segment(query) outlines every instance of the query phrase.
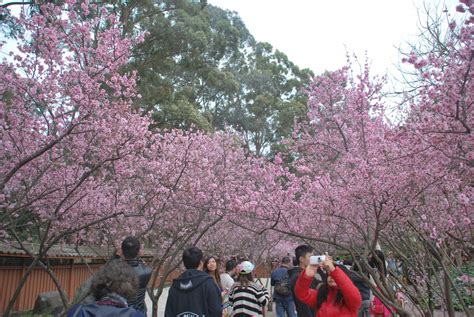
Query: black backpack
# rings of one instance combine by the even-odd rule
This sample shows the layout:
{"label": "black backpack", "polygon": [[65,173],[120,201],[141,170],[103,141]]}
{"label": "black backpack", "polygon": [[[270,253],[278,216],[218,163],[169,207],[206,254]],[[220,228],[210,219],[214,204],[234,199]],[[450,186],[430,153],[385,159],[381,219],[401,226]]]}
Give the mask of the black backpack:
{"label": "black backpack", "polygon": [[291,295],[290,283],[288,278],[284,278],[276,282],[274,289],[277,294],[281,296],[286,297]]}

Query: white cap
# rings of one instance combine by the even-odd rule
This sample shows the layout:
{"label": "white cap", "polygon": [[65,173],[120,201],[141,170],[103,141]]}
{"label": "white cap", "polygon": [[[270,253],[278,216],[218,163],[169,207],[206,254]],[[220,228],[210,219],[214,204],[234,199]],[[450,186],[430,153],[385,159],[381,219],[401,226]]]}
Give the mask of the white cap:
{"label": "white cap", "polygon": [[248,261],[243,261],[239,266],[239,272],[242,274],[248,274],[252,272],[254,270],[255,266],[255,265]]}

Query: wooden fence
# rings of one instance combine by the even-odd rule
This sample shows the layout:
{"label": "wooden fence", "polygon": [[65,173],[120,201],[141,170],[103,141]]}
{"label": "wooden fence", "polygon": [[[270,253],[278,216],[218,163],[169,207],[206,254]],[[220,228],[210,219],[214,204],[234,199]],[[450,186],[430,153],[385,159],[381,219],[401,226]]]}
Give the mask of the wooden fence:
{"label": "wooden fence", "polygon": [[[33,309],[36,299],[40,293],[52,291],[58,291],[50,276],[42,269],[36,267],[29,276],[18,298],[13,307],[13,311],[25,311]],[[92,273],[97,271],[103,264],[92,264],[88,266],[84,264],[59,265],[52,267],[52,269],[59,281],[69,300],[73,298],[77,289]],[[26,270],[27,266],[0,266],[0,315],[3,314],[19,283],[21,278]],[[270,271],[266,266],[260,265],[255,269],[256,277],[269,277]],[[179,276],[181,272],[175,271],[170,274],[167,279],[168,282]],[[91,274],[89,267],[92,271]]]}
{"label": "wooden fence", "polygon": [[[56,291],[57,289],[50,276],[44,270],[37,268],[32,271],[27,280],[13,308],[14,311],[22,311],[29,310],[33,308],[38,295],[43,292]],[[91,274],[88,267],[82,263],[78,265],[61,265],[55,266],[51,269],[56,275],[63,289],[67,294],[69,299],[73,298],[76,290]],[[26,266],[0,266],[0,316],[4,312],[18,285],[23,275],[26,270]],[[103,265],[99,264],[88,265],[94,273]]]}

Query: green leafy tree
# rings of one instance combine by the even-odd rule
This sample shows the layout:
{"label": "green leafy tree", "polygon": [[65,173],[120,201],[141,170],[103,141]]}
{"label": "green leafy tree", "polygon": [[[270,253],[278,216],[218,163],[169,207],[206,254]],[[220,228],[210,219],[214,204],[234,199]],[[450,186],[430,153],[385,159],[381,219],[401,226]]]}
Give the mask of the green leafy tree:
{"label": "green leafy tree", "polygon": [[278,149],[279,141],[291,134],[296,120],[301,120],[306,114],[306,98],[302,90],[313,75],[308,69],[301,70],[288,59],[286,55],[277,50],[267,43],[257,43],[253,49],[246,57],[246,67],[238,70],[241,86],[240,94],[236,100],[228,105],[228,111],[227,122],[244,136],[248,148],[257,155],[270,154],[272,150]]}
{"label": "green leafy tree", "polygon": [[142,96],[140,107],[144,114],[151,115],[154,123],[152,128],[175,128],[188,129],[192,127],[208,131],[222,130],[228,128],[234,129],[242,134],[248,149],[258,155],[271,154],[281,139],[290,135],[296,119],[306,115],[305,98],[301,92],[313,74],[307,69],[301,70],[289,60],[285,54],[272,48],[270,44],[256,42],[236,12],[228,11],[196,1],[128,1],[120,11],[128,33],[137,29],[148,32],[145,41],[137,47],[130,68],[139,71],[139,90]]}

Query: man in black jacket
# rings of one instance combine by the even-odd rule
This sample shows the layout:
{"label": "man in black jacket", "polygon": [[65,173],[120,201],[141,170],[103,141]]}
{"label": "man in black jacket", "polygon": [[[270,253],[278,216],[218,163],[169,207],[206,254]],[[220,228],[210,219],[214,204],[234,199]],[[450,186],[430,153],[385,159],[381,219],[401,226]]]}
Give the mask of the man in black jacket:
{"label": "man in black jacket", "polygon": [[183,253],[183,264],[187,270],[179,277],[173,281],[169,291],[165,311],[165,317],[175,317],[179,316],[194,317],[199,317],[203,316],[210,317],[222,317],[222,302],[220,290],[210,275],[200,270],[203,265],[202,259],[203,255],[202,251],[196,247],[187,248]]}
{"label": "man in black jacket", "polygon": [[[123,258],[126,263],[133,268],[136,273],[138,274],[139,282],[137,293],[135,297],[127,299],[128,305],[145,314],[146,316],[147,312],[145,301],[146,288],[151,276],[152,270],[144,265],[144,264],[138,257],[140,249],[140,243],[137,238],[129,236],[123,240],[120,249],[116,248],[115,252],[108,262],[118,259]],[[76,292],[73,302],[74,303],[90,304],[94,302],[94,298],[91,294],[91,284],[95,275],[88,278],[79,288]]]}
{"label": "man in black jacket", "polygon": [[370,287],[367,281],[360,276],[365,275],[369,278],[368,273],[363,271],[359,264],[360,259],[353,264],[353,271],[350,277],[356,287],[358,288],[362,298],[362,304],[359,310],[358,317],[365,317],[370,316],[370,302],[371,292]]}
{"label": "man in black jacket", "polygon": [[[309,263],[309,259],[312,254],[313,256],[313,248],[307,245],[299,245],[295,250],[295,259],[294,263],[295,267],[287,271],[290,278],[290,286],[294,300],[297,313],[297,317],[314,317],[314,313],[309,306],[299,300],[294,292],[295,286],[299,276]],[[310,287],[315,290],[320,281],[315,278],[312,283]]]}
{"label": "man in black jacket", "polygon": [[129,236],[123,240],[121,246],[122,254],[124,258],[125,262],[133,268],[138,275],[139,283],[137,294],[134,298],[128,299],[128,305],[142,312],[147,316],[147,311],[145,302],[145,298],[147,285],[151,277],[152,270],[148,267],[146,267],[142,261],[138,257],[140,249],[140,243],[138,239],[134,237]]}

